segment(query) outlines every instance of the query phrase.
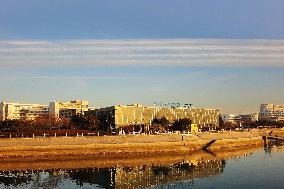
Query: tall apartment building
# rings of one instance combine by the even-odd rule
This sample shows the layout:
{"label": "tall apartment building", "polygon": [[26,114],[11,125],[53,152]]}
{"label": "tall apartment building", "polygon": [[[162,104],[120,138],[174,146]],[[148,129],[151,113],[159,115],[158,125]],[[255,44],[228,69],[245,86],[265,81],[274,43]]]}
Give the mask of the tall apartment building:
{"label": "tall apartment building", "polygon": [[13,119],[28,120],[32,120],[39,116],[49,116],[49,108],[47,105],[33,104],[27,104],[13,103],[1,102],[0,105],[0,120],[2,121],[6,119]]}
{"label": "tall apartment building", "polygon": [[49,103],[49,115],[51,116],[58,117],[62,117],[69,118],[80,113],[82,113],[82,114],[86,111],[88,111],[88,101],[80,100],[72,100],[74,101],[66,102],[57,102],[57,101]]}
{"label": "tall apartment building", "polygon": [[0,104],[0,120],[2,121],[6,119],[11,119],[32,120],[38,117],[50,116],[51,117],[62,117],[69,118],[80,113],[83,113],[88,110],[88,101],[76,100],[68,102],[50,102],[49,105],[31,104],[12,103],[2,102]]}
{"label": "tall apartment building", "polygon": [[284,106],[280,105],[268,104],[261,104],[260,109],[259,116],[259,120],[277,121],[281,121],[284,120]]}
{"label": "tall apartment building", "polygon": [[219,109],[204,109],[182,108],[160,107],[149,107],[138,104],[132,104],[124,106],[120,105],[103,108],[90,111],[86,112],[86,114],[92,114],[98,117],[103,117],[103,120],[106,120],[106,125],[113,126],[111,127],[117,129],[122,128],[126,126],[133,125],[139,125],[150,126],[154,118],[160,118],[164,116],[172,123],[176,120],[185,118],[189,118],[192,122],[192,123],[196,124],[201,128],[206,127],[210,129],[216,129],[219,125]]}

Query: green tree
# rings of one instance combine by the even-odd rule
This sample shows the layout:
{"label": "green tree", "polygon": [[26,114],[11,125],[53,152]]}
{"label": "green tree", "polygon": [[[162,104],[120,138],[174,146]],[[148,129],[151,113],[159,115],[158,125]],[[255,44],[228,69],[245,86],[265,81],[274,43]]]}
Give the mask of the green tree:
{"label": "green tree", "polygon": [[221,128],[220,126],[221,129],[228,130],[232,129],[233,130],[239,127],[239,124],[235,123],[227,122],[225,122]]}
{"label": "green tree", "polygon": [[167,128],[168,127],[170,123],[168,119],[163,116],[164,117],[160,118],[160,125],[165,128]]}
{"label": "green tree", "polygon": [[219,116],[219,127],[222,128],[223,128],[224,124],[224,122],[220,114]]}
{"label": "green tree", "polygon": [[100,129],[100,123],[98,119],[93,115],[87,115],[79,114],[71,117],[71,121],[70,121],[73,125],[75,129],[92,130],[96,130]]}
{"label": "green tree", "polygon": [[32,121],[32,124],[34,128],[34,130],[55,130],[66,129],[70,129],[70,124],[68,119],[67,118],[63,118],[55,117],[56,116],[48,117],[50,116],[45,117],[41,116],[43,117],[38,117]]}
{"label": "green tree", "polygon": [[173,130],[182,131],[180,132],[185,131],[189,131],[191,129],[191,125],[192,121],[188,118],[182,118],[184,119],[175,120],[175,122],[173,124]]}
{"label": "green tree", "polygon": [[159,118],[161,119],[155,117],[152,122],[152,128],[150,129],[157,131],[161,131],[163,132],[169,129],[170,127],[170,123],[168,119],[163,116],[164,117]]}
{"label": "green tree", "polygon": [[12,132],[17,131],[23,131],[29,127],[27,127],[30,123],[30,121],[20,120],[11,120],[7,119],[7,120],[2,121],[0,125],[1,128],[0,129],[2,131],[8,131]]}
{"label": "green tree", "polygon": [[100,121],[95,117],[97,116],[91,115],[86,115],[85,117],[84,115],[86,122],[86,129],[91,130],[99,130],[100,128]]}

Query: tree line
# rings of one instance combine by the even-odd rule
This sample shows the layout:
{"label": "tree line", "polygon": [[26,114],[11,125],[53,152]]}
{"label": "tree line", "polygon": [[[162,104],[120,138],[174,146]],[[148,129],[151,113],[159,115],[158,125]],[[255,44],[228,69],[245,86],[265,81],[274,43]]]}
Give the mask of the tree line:
{"label": "tree line", "polygon": [[[105,117],[97,117],[93,115],[87,115],[79,114],[71,117],[70,119],[57,117],[38,117],[33,120],[8,120],[0,121],[0,131],[5,132],[14,132],[18,133],[39,131],[43,131],[66,130],[82,130],[107,132],[111,133],[111,129],[109,123],[106,123]],[[168,131],[189,131],[192,121],[187,118],[176,120],[172,123],[164,117],[160,118],[154,118],[151,125],[150,130],[163,132]],[[134,125],[136,126],[125,127],[126,130],[130,132],[134,130],[135,128],[139,127],[138,130],[144,125]]]}
{"label": "tree line", "polygon": [[3,121],[0,121],[0,131],[9,132],[18,132],[16,133],[27,132],[37,131],[64,130],[103,130],[103,126],[100,123],[100,122],[95,116],[91,115],[85,115],[79,114],[71,117],[71,119],[56,117],[38,117],[33,120],[11,120],[7,119]]}
{"label": "tree line", "polygon": [[[87,115],[79,114],[71,117],[71,119],[56,117],[38,117],[33,120],[8,120],[0,121],[0,131],[5,132],[14,132],[18,133],[29,132],[41,131],[70,130],[77,130],[96,131],[108,133],[112,132],[110,123],[106,120],[105,116],[97,117],[94,115]],[[157,118],[157,117],[153,119],[149,129],[154,132],[179,131],[190,131],[192,122],[189,118],[177,119],[172,123],[165,117]],[[284,122],[282,121],[276,122],[261,120],[254,122],[243,122],[242,125],[245,128],[270,127],[284,127]],[[236,124],[228,122],[224,123],[220,117],[219,122],[219,129],[229,130],[239,128],[241,124]],[[142,130],[143,125],[137,125],[131,126],[132,125],[123,128],[129,132],[136,130]],[[143,128],[143,133],[145,130]],[[111,126],[114,127],[114,125]]]}
{"label": "tree line", "polygon": [[154,131],[159,131],[163,132],[168,131],[181,131],[179,132],[185,131],[189,131],[191,130],[191,126],[192,122],[189,118],[184,118],[175,120],[173,123],[170,123],[168,119],[167,120],[164,116],[160,118],[154,118],[152,122],[151,128],[150,129]]}

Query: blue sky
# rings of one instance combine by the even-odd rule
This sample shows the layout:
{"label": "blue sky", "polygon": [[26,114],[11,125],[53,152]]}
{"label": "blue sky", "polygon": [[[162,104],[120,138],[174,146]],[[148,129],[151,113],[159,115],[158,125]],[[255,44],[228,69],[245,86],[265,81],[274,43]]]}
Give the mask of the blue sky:
{"label": "blue sky", "polygon": [[23,1],[17,0],[0,0],[0,38],[4,39],[8,38],[51,39],[72,39],[82,38],[86,39],[103,38],[111,39],[124,38],[211,38],[283,38],[284,34],[283,10],[284,4],[283,0],[203,0],[123,0],[39,0],[27,0]]}
{"label": "blue sky", "polygon": [[273,103],[284,104],[284,0],[241,0],[237,1],[229,0],[174,0],[106,0],[102,1],[92,0],[24,0],[0,0],[0,101],[8,101],[46,103],[53,100],[70,100],[80,98],[89,100],[92,106],[104,106],[118,104],[140,103],[151,105],[154,101],[192,103],[197,107],[207,107],[218,108],[227,113],[245,113],[256,112],[261,103]]}

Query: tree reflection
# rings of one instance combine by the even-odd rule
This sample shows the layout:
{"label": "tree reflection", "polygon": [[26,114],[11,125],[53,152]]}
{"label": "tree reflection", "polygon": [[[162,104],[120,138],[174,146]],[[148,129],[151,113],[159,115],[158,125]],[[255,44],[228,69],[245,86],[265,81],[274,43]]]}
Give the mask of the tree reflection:
{"label": "tree reflection", "polygon": [[75,181],[77,185],[82,186],[87,183],[91,185],[96,184],[102,186],[103,188],[110,189],[115,188],[115,184],[114,186],[115,180],[114,181],[115,175],[115,168],[90,168],[86,169],[83,169],[75,170],[71,173],[69,173],[69,178]]}
{"label": "tree reflection", "polygon": [[28,174],[27,172],[11,171],[3,171],[0,175],[0,183],[1,183],[6,186],[14,186],[23,185],[29,183],[32,179],[32,174]]}
{"label": "tree reflection", "polygon": [[69,176],[68,172],[63,171],[59,170],[46,170],[48,171],[38,172],[34,173],[33,176],[32,184],[32,188],[36,188],[51,189],[55,188],[59,186],[59,184],[63,183],[64,181],[65,180],[69,178]]}

